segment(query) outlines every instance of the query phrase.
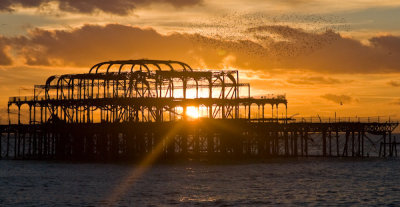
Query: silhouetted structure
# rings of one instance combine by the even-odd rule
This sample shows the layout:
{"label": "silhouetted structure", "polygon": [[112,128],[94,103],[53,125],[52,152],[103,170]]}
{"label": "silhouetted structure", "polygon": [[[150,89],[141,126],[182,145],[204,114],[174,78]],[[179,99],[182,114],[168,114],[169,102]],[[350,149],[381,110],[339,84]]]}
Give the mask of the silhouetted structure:
{"label": "silhouetted structure", "polygon": [[[33,97],[11,97],[8,106],[10,124],[2,127],[2,141],[6,147],[0,155],[22,159],[47,159],[104,160],[140,159],[146,156],[154,156],[169,159],[177,158],[220,157],[234,157],[309,156],[313,155],[328,156],[365,156],[364,139],[368,133],[382,136],[380,156],[397,155],[397,143],[390,135],[399,123],[386,122],[334,121],[324,122],[320,119],[318,123],[303,121],[299,122],[287,117],[287,101],[285,95],[271,95],[254,98],[250,96],[250,84],[240,83],[237,70],[194,70],[186,64],[177,61],[144,60],[107,61],[97,64],[84,74],[69,74],[49,77],[44,85],[35,85]],[[315,143],[310,137],[310,133],[319,133],[321,138],[316,150],[309,150],[310,140]],[[21,108],[27,106],[29,111],[28,123],[22,123]],[[11,123],[10,109],[13,105],[18,108],[16,123]],[[285,114],[279,117],[279,105],[285,106]]]}

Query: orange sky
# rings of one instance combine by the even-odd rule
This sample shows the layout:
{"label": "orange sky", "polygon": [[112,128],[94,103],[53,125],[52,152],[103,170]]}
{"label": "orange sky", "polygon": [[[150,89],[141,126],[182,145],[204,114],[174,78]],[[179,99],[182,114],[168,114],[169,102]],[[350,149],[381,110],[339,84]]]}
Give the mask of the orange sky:
{"label": "orange sky", "polygon": [[399,78],[400,68],[400,2],[384,1],[354,0],[339,4],[335,1],[271,0],[267,1],[255,0],[250,1],[166,0],[126,0],[106,1],[84,0],[47,0],[35,1],[13,0],[1,0],[0,5],[0,120],[3,124],[6,119],[4,114],[9,96],[30,95],[34,84],[43,84],[47,76],[55,74],[86,72],[94,64],[100,61],[119,59],[134,59],[138,58],[179,60],[187,63],[194,68],[209,69],[238,69],[241,73],[241,81],[252,83],[252,95],[272,94],[286,94],[289,102],[289,115],[298,113],[302,116],[334,116],[335,111],[338,116],[391,116],[391,119],[400,119],[400,82]]}

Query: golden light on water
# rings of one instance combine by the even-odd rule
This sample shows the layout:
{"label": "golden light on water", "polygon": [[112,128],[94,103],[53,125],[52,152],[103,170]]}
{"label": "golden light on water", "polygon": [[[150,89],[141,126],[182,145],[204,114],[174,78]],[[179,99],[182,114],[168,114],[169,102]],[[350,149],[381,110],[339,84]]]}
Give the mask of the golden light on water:
{"label": "golden light on water", "polygon": [[127,191],[142,177],[163,153],[163,148],[169,144],[174,137],[183,127],[180,122],[173,127],[165,134],[160,142],[153,148],[152,153],[147,154],[135,167],[126,177],[121,179],[121,181],[112,191],[110,195],[106,201],[111,204],[115,204],[120,198],[124,196]]}

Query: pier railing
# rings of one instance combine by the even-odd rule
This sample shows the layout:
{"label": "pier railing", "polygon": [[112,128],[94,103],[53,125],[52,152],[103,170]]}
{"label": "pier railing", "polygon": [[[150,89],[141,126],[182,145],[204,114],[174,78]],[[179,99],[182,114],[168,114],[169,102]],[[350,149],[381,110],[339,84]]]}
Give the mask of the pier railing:
{"label": "pier railing", "polygon": [[250,121],[255,123],[260,122],[269,122],[290,123],[399,123],[399,120],[394,119],[389,116],[382,116],[360,117],[357,116],[353,117],[320,117],[314,116],[316,117],[306,117],[286,118],[282,117],[278,118],[252,118]]}
{"label": "pier railing", "polygon": [[[62,95],[53,95],[27,96],[23,96],[9,97],[9,103],[26,102],[38,101],[53,100],[82,100],[91,99],[112,98],[136,98],[134,97],[127,97],[122,94],[102,93],[90,95],[84,94],[80,94],[66,95],[68,94]],[[268,95],[258,96],[250,96],[252,97],[240,96],[239,98],[259,99],[262,100],[262,99],[267,100],[265,99],[274,100],[286,100],[286,95],[284,94],[266,94]],[[146,97],[149,98],[156,98],[155,94],[151,97]],[[191,99],[193,98],[189,98],[187,99]]]}
{"label": "pier railing", "polygon": [[303,123],[398,123],[398,120],[394,120],[389,116],[377,116],[361,117],[357,116],[351,117],[323,117],[315,116],[313,117],[299,117],[293,118],[289,120],[290,122]]}

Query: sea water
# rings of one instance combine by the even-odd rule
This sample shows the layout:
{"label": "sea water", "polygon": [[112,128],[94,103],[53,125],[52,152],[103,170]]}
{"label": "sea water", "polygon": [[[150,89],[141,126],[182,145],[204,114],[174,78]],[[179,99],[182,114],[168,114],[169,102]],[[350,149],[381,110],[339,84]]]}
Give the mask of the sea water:
{"label": "sea water", "polygon": [[379,205],[390,206],[400,206],[400,160],[394,159],[370,158],[359,159],[323,158],[302,158],[300,159],[287,159],[269,160],[252,163],[238,163],[224,164],[191,162],[175,164],[157,164],[146,167],[139,167],[134,164],[68,163],[63,162],[31,161],[0,160],[0,206],[280,206],[375,206]]}

